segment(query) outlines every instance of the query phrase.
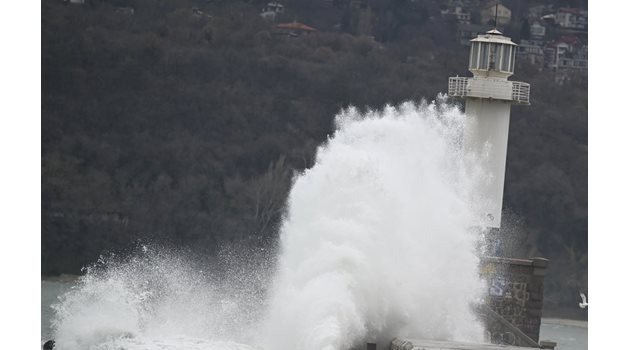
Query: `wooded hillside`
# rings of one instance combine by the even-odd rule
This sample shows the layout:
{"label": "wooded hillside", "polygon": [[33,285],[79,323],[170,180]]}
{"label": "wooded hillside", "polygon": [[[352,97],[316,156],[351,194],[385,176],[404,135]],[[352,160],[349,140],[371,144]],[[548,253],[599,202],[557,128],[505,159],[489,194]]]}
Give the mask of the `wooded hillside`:
{"label": "wooded hillside", "polygon": [[[376,11],[378,34],[375,38],[355,35],[341,8],[310,10],[315,1],[287,1],[297,19],[320,18],[320,23],[347,23],[347,30],[324,28],[308,35],[279,35],[259,14],[263,1],[93,1],[81,6],[46,0],[42,1],[42,274],[75,273],[104,251],[121,249],[140,239],[169,242],[213,254],[221,242],[252,240],[270,242],[274,240],[293,172],[312,166],[315,148],[332,132],[334,114],[347,105],[376,108],[409,100],[432,99],[447,88],[447,76],[467,75],[467,48],[454,44],[452,25],[430,19],[436,8],[434,2],[383,1]],[[551,273],[546,282],[546,301],[555,306],[573,302],[578,290],[587,291],[587,79],[581,76],[558,86],[551,73],[520,63],[513,79],[532,83],[531,107],[513,107],[504,205],[510,212],[506,251],[521,256],[541,256],[551,258]],[[120,10],[132,6],[133,13]]]}

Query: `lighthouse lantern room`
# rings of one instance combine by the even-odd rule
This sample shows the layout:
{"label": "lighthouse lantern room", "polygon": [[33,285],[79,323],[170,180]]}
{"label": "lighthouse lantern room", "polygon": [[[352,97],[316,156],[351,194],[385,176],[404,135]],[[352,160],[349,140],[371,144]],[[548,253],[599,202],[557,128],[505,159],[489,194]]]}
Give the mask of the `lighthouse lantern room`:
{"label": "lighthouse lantern room", "polygon": [[516,45],[509,38],[502,36],[500,32],[496,30],[492,30],[483,35],[471,40],[471,47],[469,65],[469,69],[474,75],[483,74],[487,76],[491,75],[499,77],[503,76],[508,77],[514,73],[514,62],[516,49]]}

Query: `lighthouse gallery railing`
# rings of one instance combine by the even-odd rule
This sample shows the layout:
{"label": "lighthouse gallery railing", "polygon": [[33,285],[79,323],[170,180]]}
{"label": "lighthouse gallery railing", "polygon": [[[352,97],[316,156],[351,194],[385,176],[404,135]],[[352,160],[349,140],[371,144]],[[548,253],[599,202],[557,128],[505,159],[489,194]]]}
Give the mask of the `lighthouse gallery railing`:
{"label": "lighthouse gallery railing", "polygon": [[466,77],[449,77],[448,95],[454,97],[468,97],[491,98],[510,101],[514,103],[525,104],[529,104],[530,84],[522,82],[502,80],[488,81],[482,82],[478,79]]}

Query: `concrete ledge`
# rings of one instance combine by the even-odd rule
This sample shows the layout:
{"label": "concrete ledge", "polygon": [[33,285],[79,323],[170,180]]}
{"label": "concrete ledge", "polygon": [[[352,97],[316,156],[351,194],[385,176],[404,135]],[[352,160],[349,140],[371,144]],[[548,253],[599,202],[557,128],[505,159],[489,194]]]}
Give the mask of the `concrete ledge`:
{"label": "concrete ledge", "polygon": [[542,349],[550,349],[554,350],[557,345],[557,343],[552,341],[540,341],[541,350]]}
{"label": "concrete ledge", "polygon": [[481,260],[483,262],[487,262],[501,264],[505,264],[525,266],[532,267],[546,267],[548,263],[548,260],[543,258],[523,259],[510,258],[496,257],[482,257]]}
{"label": "concrete ledge", "polygon": [[483,343],[473,343],[450,341],[444,341],[424,339],[402,339],[396,338],[391,342],[390,350],[519,350],[538,349],[540,348],[525,347],[502,345]]}

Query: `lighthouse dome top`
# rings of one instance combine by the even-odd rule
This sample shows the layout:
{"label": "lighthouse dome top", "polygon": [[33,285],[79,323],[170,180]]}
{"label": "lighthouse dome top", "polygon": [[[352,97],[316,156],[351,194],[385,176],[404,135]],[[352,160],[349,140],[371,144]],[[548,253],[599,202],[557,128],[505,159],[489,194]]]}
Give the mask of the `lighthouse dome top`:
{"label": "lighthouse dome top", "polygon": [[481,42],[494,43],[511,45],[518,46],[513,42],[512,42],[510,37],[505,36],[499,31],[495,27],[495,29],[490,30],[483,34],[480,34],[475,38],[469,41],[474,42]]}

